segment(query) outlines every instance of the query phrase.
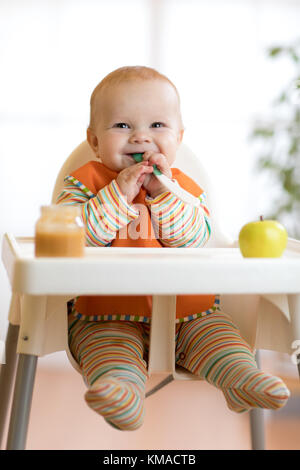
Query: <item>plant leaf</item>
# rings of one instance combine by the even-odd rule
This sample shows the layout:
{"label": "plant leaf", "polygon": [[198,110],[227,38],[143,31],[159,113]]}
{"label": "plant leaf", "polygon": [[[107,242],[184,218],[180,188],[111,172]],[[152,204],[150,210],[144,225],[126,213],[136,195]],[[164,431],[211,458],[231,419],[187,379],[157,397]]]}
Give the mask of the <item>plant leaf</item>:
{"label": "plant leaf", "polygon": [[270,48],[268,52],[270,57],[274,57],[280,54],[283,50],[283,48],[281,47],[272,47],[274,48]]}

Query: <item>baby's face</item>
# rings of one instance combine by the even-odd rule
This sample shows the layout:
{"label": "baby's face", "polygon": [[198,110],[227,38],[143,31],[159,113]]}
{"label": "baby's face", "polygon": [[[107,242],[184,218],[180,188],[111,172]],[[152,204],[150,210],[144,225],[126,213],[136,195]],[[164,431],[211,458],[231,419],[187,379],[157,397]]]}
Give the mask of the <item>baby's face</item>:
{"label": "baby's face", "polygon": [[162,80],[148,80],[127,82],[111,87],[102,92],[98,99],[97,104],[99,108],[96,112],[96,124],[89,141],[97,155],[107,167],[117,172],[134,164],[133,153],[143,153],[147,151],[162,153],[166,158],[170,166],[175,161],[177,149],[182,139],[183,132],[181,123],[180,112],[177,94],[170,84]]}

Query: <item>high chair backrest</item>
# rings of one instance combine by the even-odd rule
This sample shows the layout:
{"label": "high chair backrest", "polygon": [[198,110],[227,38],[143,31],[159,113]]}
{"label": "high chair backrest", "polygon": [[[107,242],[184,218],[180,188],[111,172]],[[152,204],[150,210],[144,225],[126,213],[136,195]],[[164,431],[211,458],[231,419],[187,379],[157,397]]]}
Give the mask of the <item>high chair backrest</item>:
{"label": "high chair backrest", "polygon": [[[206,246],[209,247],[227,247],[232,245],[233,241],[223,233],[219,226],[217,205],[215,192],[213,189],[211,181],[205,169],[198,158],[185,144],[181,144],[175,161],[173,166],[181,170],[193,179],[207,194],[207,204],[211,214],[212,230],[212,234]],[[64,181],[64,177],[91,160],[97,160],[87,141],[84,141],[72,152],[63,165],[57,177],[52,196],[52,202],[54,204],[63,187]]]}

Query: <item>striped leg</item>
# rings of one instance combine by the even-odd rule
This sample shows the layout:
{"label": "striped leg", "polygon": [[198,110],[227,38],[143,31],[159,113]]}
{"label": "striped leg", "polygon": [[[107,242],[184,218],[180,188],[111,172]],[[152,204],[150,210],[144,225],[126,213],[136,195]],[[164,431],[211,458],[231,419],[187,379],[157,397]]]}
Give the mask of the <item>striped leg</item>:
{"label": "striped leg", "polygon": [[88,390],[85,395],[85,400],[90,407],[105,418],[107,422],[117,429],[126,430],[135,430],[143,424],[144,408],[145,384],[147,376],[146,364],[143,358],[143,331],[142,326],[139,322],[116,321],[90,322],[75,320],[69,317],[69,342],[71,351],[81,368]]}
{"label": "striped leg", "polygon": [[265,373],[258,369],[251,348],[241,336],[239,331],[226,314],[219,312],[215,312],[204,317],[184,323],[181,326],[178,336],[176,354],[176,361],[178,365],[182,366],[222,390],[230,410],[241,413],[253,408],[259,408],[276,409],[284,406],[289,396],[289,391],[281,379]]}

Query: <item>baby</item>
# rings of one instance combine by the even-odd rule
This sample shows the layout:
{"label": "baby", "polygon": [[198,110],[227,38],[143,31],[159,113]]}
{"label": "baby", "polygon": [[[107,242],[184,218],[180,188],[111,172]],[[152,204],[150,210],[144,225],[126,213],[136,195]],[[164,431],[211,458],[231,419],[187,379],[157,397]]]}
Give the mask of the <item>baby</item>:
{"label": "baby", "polygon": [[[203,191],[191,178],[172,166],[184,133],[177,89],[167,77],[148,67],[123,67],[107,75],[95,89],[91,97],[90,123],[87,132],[87,140],[99,161],[91,161],[65,178],[65,185],[57,203],[80,205],[82,218],[86,231],[86,242],[88,246],[167,247],[202,247],[210,236],[210,218]],[[70,349],[82,372],[87,388],[85,399],[89,406],[104,417],[113,427],[123,430],[135,430],[143,423],[145,390],[152,300],[151,296],[82,296],[74,300],[68,315]],[[235,412],[242,413],[254,407],[277,409],[285,405],[290,392],[280,379],[258,370],[253,353],[228,315],[220,311],[218,299],[215,295],[178,295],[176,307],[176,363],[220,389],[224,394],[228,407]],[[167,190],[153,175],[153,165],[183,188],[200,199],[200,207],[192,207]],[[143,160],[137,164],[133,156],[136,152],[143,155]],[[132,229],[139,225],[144,228],[139,232]]]}

